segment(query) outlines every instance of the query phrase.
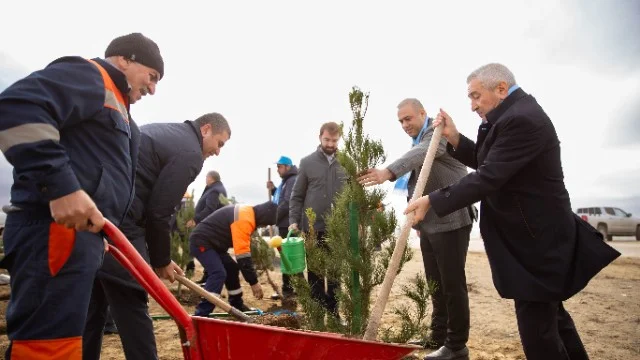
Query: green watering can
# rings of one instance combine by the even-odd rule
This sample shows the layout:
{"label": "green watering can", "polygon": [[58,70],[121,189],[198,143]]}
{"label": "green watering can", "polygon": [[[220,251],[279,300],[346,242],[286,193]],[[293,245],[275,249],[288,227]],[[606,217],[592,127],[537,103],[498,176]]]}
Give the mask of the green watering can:
{"label": "green watering can", "polygon": [[306,266],[306,255],[304,243],[304,239],[301,237],[291,237],[293,230],[289,230],[286,238],[281,242],[281,260],[282,264],[281,269],[282,273],[290,275],[298,274],[303,272]]}

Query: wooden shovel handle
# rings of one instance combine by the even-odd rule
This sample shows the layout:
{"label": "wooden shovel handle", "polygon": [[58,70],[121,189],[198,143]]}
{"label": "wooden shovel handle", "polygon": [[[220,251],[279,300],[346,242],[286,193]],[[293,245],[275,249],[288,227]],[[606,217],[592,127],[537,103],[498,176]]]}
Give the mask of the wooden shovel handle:
{"label": "wooden shovel handle", "polygon": [[204,298],[216,306],[220,307],[223,310],[233,316],[242,321],[249,322],[253,322],[253,319],[249,316],[240,311],[224,301],[212,293],[207,291],[195,283],[185,277],[178,274],[174,274],[176,280],[188,288]]}
{"label": "wooden shovel handle", "polygon": [[[404,253],[410,232],[413,219],[413,212],[407,215],[406,220],[401,229],[401,232],[396,242],[393,253],[386,271],[385,277],[381,285],[375,302],[370,314],[369,320],[364,334],[363,339],[374,341],[376,338],[381,319],[394,281],[398,271],[402,257]],[[441,138],[442,126],[438,126],[434,130],[414,191],[411,200],[414,201],[423,195],[424,191]]]}

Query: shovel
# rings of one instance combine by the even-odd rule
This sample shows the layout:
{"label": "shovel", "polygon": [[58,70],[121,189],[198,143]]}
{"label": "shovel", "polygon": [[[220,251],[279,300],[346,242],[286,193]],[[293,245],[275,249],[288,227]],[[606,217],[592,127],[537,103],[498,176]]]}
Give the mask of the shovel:
{"label": "shovel", "polygon": [[224,301],[214,294],[207,291],[195,283],[183,276],[176,273],[174,275],[177,281],[207,300],[216,306],[220,307],[223,310],[229,314],[242,321],[252,323],[253,319],[239,310],[233,307],[229,304]]}
{"label": "shovel", "polygon": [[[407,242],[413,220],[413,213],[407,215],[406,221],[401,229],[401,232],[396,242],[395,247],[382,284],[375,303],[370,315],[363,339],[365,340],[375,340],[380,323],[393,283],[398,272],[399,267]],[[415,200],[422,196],[438,147],[441,138],[442,126],[438,126],[434,130],[417,182],[411,201]]]}

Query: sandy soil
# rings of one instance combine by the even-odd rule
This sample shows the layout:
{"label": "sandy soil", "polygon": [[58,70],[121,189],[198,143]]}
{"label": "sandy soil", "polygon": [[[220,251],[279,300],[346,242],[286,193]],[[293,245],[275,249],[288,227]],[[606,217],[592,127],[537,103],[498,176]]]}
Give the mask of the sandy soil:
{"label": "sandy soil", "polygon": [[[636,258],[622,257],[598,274],[583,291],[565,303],[566,308],[572,315],[591,358],[604,360],[635,359],[640,358],[640,286],[640,259]],[[467,264],[467,276],[470,292],[471,316],[471,330],[469,344],[472,359],[482,360],[515,359],[524,359],[514,314],[512,301],[499,298],[492,284],[490,271],[486,255],[480,252],[469,252]],[[170,320],[157,320],[155,324],[159,356],[163,360],[183,359],[179,344],[178,332],[175,323]],[[401,285],[406,283],[415,273],[422,270],[420,253],[416,250],[414,258],[405,268],[396,280],[388,305],[387,310],[402,303],[406,300],[398,295]],[[124,359],[118,335],[108,335],[104,337],[102,359]],[[276,301],[266,300],[257,301],[253,298],[247,284],[244,284],[245,301],[250,306],[266,310],[278,305]],[[166,313],[152,300],[151,307],[151,315],[163,315]],[[385,315],[382,320],[386,324],[394,324],[397,320],[391,315]],[[0,300],[0,314],[4,323],[6,300]],[[271,290],[265,279],[260,279],[266,294],[270,294]],[[0,349],[6,348],[8,339],[3,335],[0,339]],[[193,306],[189,304],[186,308],[189,313],[193,313]],[[427,353],[421,350],[413,355],[421,356]],[[0,330],[4,330],[4,324],[0,322]],[[6,292],[3,285],[0,292]]]}

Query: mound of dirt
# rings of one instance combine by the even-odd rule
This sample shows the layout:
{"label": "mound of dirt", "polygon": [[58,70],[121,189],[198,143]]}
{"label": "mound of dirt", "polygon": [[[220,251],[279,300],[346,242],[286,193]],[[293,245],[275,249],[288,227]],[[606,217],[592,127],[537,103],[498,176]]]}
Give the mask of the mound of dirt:
{"label": "mound of dirt", "polygon": [[197,305],[201,301],[201,297],[197,294],[187,288],[182,287],[180,294],[177,290],[177,288],[171,287],[170,290],[171,292],[182,305],[193,306]]}
{"label": "mound of dirt", "polygon": [[271,314],[265,314],[254,318],[254,323],[256,324],[274,326],[286,328],[291,329],[300,329],[301,325],[299,317],[289,314],[281,314],[277,315]]}

